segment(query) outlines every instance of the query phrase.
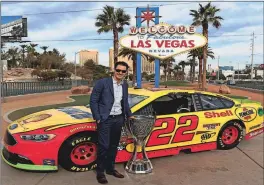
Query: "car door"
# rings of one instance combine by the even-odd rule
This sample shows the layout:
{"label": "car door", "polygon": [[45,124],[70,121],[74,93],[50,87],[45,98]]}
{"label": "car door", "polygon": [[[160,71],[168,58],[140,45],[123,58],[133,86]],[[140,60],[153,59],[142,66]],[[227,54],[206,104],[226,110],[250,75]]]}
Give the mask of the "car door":
{"label": "car door", "polygon": [[192,95],[195,102],[196,114],[199,119],[198,122],[199,122],[198,126],[196,130],[196,133],[193,139],[193,144],[194,144],[203,143],[201,144],[209,143],[213,143],[217,140],[218,132],[219,132],[222,125],[230,120],[234,115],[231,109],[233,107],[234,103],[231,101],[227,99],[216,96],[210,94],[202,93],[196,93]]}
{"label": "car door", "polygon": [[184,146],[189,145],[192,141],[194,137],[196,128],[198,127],[198,117],[195,112],[194,101],[192,95],[186,92],[184,93],[171,93],[161,97],[155,100],[144,107],[138,111],[134,113],[135,115],[139,114],[145,114],[146,112],[155,111],[157,116],[156,122],[153,130],[149,136],[146,141],[146,151],[154,151],[166,149],[172,149],[179,146]]}

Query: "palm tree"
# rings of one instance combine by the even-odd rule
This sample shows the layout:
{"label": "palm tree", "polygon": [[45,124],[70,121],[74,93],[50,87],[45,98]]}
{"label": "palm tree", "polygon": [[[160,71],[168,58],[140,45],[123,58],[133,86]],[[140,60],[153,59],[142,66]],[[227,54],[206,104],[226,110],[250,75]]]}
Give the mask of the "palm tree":
{"label": "palm tree", "polygon": [[175,79],[176,80],[180,79],[179,78],[179,70],[181,70],[181,67],[179,65],[175,65],[173,70]]}
{"label": "palm tree", "polygon": [[182,71],[183,73],[186,65],[187,67],[188,63],[183,60],[181,61],[180,61],[178,65],[181,66],[182,66]]}
{"label": "palm tree", "polygon": [[175,60],[173,57],[168,57],[170,58],[167,58],[163,60],[160,61],[160,67],[161,65],[164,69],[163,72],[164,70],[165,78],[166,83],[167,81],[167,72],[170,70],[168,69],[172,67],[172,63],[176,61]]}
{"label": "palm tree", "polygon": [[113,8],[115,7],[109,6],[108,5],[104,7],[103,12],[104,13],[100,14],[96,17],[96,21],[95,26],[100,28],[97,31],[99,34],[103,32],[108,32],[111,30],[113,31],[114,41],[113,40],[114,48],[114,62],[115,64],[118,60],[118,37],[118,33],[122,33],[124,30],[124,26],[126,25],[130,25],[129,20],[130,22],[130,15],[125,13],[123,9],[118,8],[118,9]]}
{"label": "palm tree", "polygon": [[25,62],[25,55],[26,49],[25,51],[26,45],[25,46],[24,44],[19,46],[23,49],[21,50],[22,54],[22,65],[25,65],[24,60]]}
{"label": "palm tree", "polygon": [[[198,58],[199,62],[199,73],[198,80],[199,88],[202,88],[202,90],[205,85],[202,84],[204,83],[203,78],[204,74],[203,74],[204,72],[203,67],[204,69],[203,62],[202,62],[204,57],[203,53],[204,55],[204,48],[198,48],[193,52],[195,52]],[[214,54],[214,53],[210,47],[207,47],[207,56],[213,59],[215,59]]]}
{"label": "palm tree", "polygon": [[195,66],[197,66],[197,64],[195,60],[198,55],[197,54],[197,50],[190,50],[192,51],[188,52],[187,58],[191,58],[192,64],[191,66],[192,68],[191,72],[192,70],[192,84],[194,82],[195,74]]}
{"label": "palm tree", "polygon": [[21,59],[19,57],[20,53],[19,48],[15,47],[11,47],[13,48],[9,48],[9,51],[8,49],[7,53],[10,59],[9,62],[10,60],[10,67],[15,67],[17,66],[17,62]]}
{"label": "palm tree", "polygon": [[[132,60],[133,62],[133,80],[132,78],[133,84],[135,84],[136,78],[136,65],[137,53],[139,53],[135,51],[127,48],[121,48],[121,50],[119,52],[118,56],[126,57],[129,59],[127,60]],[[143,54],[141,55],[147,60],[150,58],[147,55]]]}
{"label": "palm tree", "polygon": [[49,46],[41,46],[43,47],[39,47],[44,50],[44,54],[46,54],[48,47]]}
{"label": "palm tree", "polygon": [[[221,20],[223,20],[223,18],[219,16],[214,15],[221,10],[215,7],[216,6],[211,6],[211,3],[209,3],[203,7],[200,3],[199,5],[200,7],[197,12],[197,10],[189,10],[192,12],[189,14],[193,16],[193,21],[192,25],[195,26],[202,26],[203,30],[203,34],[206,38],[208,41],[208,30],[209,24],[212,24],[213,27],[217,28],[217,29],[221,27],[220,19]],[[203,91],[205,89],[206,81],[206,74],[207,56],[207,51],[208,43],[204,46],[203,55],[203,80],[202,87]]]}

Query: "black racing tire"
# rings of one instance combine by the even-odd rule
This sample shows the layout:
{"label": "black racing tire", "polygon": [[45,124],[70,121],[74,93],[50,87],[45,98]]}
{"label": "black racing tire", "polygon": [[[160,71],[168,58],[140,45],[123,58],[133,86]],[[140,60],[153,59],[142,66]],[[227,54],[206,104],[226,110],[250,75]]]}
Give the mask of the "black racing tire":
{"label": "black racing tire", "polygon": [[96,168],[97,146],[97,136],[95,132],[85,132],[87,133],[82,133],[75,135],[72,136],[65,141],[60,148],[59,153],[59,165],[65,169],[65,170],[75,172],[83,172],[92,170]]}
{"label": "black racing tire", "polygon": [[242,125],[238,122],[233,121],[224,125],[221,129],[218,135],[217,140],[217,148],[221,150],[227,150],[232,149],[238,145],[242,139],[243,137],[243,129]]}

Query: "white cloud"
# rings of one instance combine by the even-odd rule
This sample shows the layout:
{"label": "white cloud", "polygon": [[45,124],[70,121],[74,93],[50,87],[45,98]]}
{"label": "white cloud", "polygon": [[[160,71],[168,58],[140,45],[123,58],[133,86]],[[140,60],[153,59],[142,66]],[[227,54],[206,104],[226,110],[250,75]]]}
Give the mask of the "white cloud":
{"label": "white cloud", "polygon": [[88,36],[90,31],[91,32],[95,32],[96,30],[94,23],[95,22],[94,18],[88,17],[83,14],[83,15],[76,17],[70,17],[68,16],[56,23],[48,25],[47,23],[45,27],[31,30],[29,30],[28,37],[29,35],[29,40],[51,40],[56,39],[54,40],[62,39],[66,39],[70,37],[70,36],[77,35],[81,33],[85,33],[86,32]]}

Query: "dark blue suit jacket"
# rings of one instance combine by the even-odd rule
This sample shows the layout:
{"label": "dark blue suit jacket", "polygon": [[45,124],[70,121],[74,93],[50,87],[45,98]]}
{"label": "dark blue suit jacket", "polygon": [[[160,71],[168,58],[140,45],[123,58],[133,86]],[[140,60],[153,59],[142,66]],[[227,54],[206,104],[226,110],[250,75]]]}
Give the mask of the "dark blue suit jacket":
{"label": "dark blue suit jacket", "polygon": [[[108,77],[110,78],[104,78],[97,81],[93,89],[90,99],[90,106],[92,114],[94,119],[101,122],[106,120],[110,114],[112,107],[114,103],[114,98],[113,81],[112,77]],[[132,116],[132,115],[128,102],[128,85],[125,81],[122,86],[123,91],[123,95],[121,103],[122,107],[122,114],[124,114],[124,116],[128,117]]]}

